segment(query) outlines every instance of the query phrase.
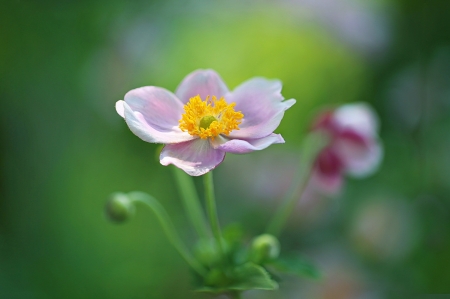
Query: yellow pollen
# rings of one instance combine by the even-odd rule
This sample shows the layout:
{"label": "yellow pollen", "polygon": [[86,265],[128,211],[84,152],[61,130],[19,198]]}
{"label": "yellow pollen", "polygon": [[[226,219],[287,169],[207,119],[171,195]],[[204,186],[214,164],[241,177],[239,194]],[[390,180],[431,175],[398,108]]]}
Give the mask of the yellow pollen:
{"label": "yellow pollen", "polygon": [[179,122],[179,126],[182,131],[187,131],[190,135],[197,136],[203,139],[209,138],[213,139],[220,134],[228,135],[232,130],[239,130],[238,125],[241,123],[244,116],[240,111],[236,112],[234,109],[235,103],[228,104],[222,96],[219,100],[213,95],[211,100],[209,95],[204,102],[198,94],[197,96],[190,98],[189,102],[184,107],[185,112]]}

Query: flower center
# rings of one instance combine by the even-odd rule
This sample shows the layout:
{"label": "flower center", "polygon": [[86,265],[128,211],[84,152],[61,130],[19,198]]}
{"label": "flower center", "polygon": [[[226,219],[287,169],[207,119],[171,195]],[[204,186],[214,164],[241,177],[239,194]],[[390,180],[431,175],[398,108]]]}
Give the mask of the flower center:
{"label": "flower center", "polygon": [[217,121],[217,120],[214,116],[210,115],[207,115],[200,119],[199,127],[205,129],[205,130],[209,128],[212,122]]}
{"label": "flower center", "polygon": [[189,102],[184,107],[185,112],[179,122],[179,126],[182,131],[187,131],[190,135],[197,136],[203,139],[211,137],[213,139],[220,134],[228,135],[233,130],[239,130],[238,125],[241,123],[244,116],[240,111],[236,112],[234,109],[235,103],[228,104],[223,97],[218,100],[214,95],[211,100],[209,95],[204,102],[198,94],[197,96],[190,98]]}

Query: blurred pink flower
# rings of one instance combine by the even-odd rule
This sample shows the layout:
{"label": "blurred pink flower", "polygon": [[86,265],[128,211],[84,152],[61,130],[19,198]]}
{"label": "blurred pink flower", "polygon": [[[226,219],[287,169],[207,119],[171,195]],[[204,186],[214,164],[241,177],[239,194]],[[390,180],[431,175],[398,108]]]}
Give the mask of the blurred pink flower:
{"label": "blurred pink flower", "polygon": [[174,94],[163,88],[152,86],[141,87],[130,91],[126,94],[124,100],[116,103],[117,113],[124,118],[131,131],[144,141],[149,142],[166,144],[160,155],[160,161],[162,165],[173,164],[190,175],[195,176],[203,175],[213,169],[222,162],[227,152],[241,154],[263,149],[275,143],[284,143],[282,136],[272,132],[277,128],[283,117],[285,111],[295,103],[294,99],[285,101],[281,94],[282,83],[277,80],[268,80],[264,78],[253,78],[241,84],[234,91],[230,92],[220,76],[214,70],[197,70],[187,76],[181,83]]}
{"label": "blurred pink flower", "polygon": [[346,104],[332,111],[327,111],[321,114],[316,120],[313,127],[313,131],[320,131],[325,133],[330,140],[328,144],[318,155],[316,159],[311,179],[311,183],[315,188],[328,194],[332,194],[339,191],[343,183],[343,175],[348,174],[354,177],[362,177],[367,176],[375,172],[381,161],[383,154],[382,147],[378,139],[378,120],[376,114],[370,106],[364,103]]}

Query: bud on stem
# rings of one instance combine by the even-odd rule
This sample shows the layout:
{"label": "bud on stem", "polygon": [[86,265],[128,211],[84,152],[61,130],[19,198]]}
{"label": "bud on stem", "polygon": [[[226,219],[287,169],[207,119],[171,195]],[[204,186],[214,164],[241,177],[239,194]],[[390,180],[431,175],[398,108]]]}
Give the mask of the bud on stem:
{"label": "bud on stem", "polygon": [[135,213],[135,207],[130,199],[127,194],[123,193],[115,193],[110,196],[107,202],[105,208],[105,213],[108,219],[116,223],[122,223],[126,221],[132,217]]}
{"label": "bud on stem", "polygon": [[275,259],[279,256],[280,250],[280,245],[278,239],[272,235],[268,234],[263,234],[253,239],[251,250],[251,259],[254,263],[259,264],[263,263],[267,261]]}

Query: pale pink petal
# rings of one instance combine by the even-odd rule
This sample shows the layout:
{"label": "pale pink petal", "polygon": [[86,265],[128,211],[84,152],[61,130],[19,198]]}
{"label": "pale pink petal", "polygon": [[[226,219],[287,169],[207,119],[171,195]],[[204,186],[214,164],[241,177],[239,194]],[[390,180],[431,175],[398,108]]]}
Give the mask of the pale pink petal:
{"label": "pale pink petal", "polygon": [[341,173],[336,173],[333,175],[325,175],[316,169],[314,169],[311,176],[310,180],[309,185],[322,194],[333,195],[337,193],[341,190],[343,183],[343,178]]}
{"label": "pale pink petal", "polygon": [[116,109],[119,114],[123,113],[127,124],[132,132],[143,140],[148,142],[159,143],[178,143],[194,139],[195,137],[183,131],[178,127],[179,121],[183,112],[183,104],[170,92],[162,88],[154,87],[151,86],[138,88],[130,91],[125,95],[125,101],[120,101],[116,105]]}
{"label": "pale pink petal", "polygon": [[237,154],[243,154],[251,152],[256,150],[260,150],[264,149],[273,144],[279,143],[283,143],[285,142],[281,135],[277,134],[270,134],[270,135],[262,138],[254,139],[249,139],[245,140],[237,139],[226,140],[215,148],[221,150],[225,152]]}
{"label": "pale pink petal", "polygon": [[188,102],[190,98],[199,94],[203,101],[208,96],[216,96],[218,99],[223,96],[229,91],[227,87],[220,76],[216,72],[212,70],[196,70],[184,78],[178,87],[175,93],[177,96],[184,104]]}
{"label": "pale pink petal", "polygon": [[194,140],[176,144],[169,144],[164,147],[160,155],[160,160],[161,164],[166,166],[170,164],[174,164],[177,167],[183,170],[188,174],[192,176],[199,176],[204,174],[215,168],[219,164],[222,162],[225,156],[225,152],[213,148],[210,144],[209,140],[199,138]]}
{"label": "pale pink petal", "polygon": [[359,133],[364,136],[371,137],[376,136],[379,128],[379,122],[376,114],[372,108],[368,104],[364,103],[354,103],[350,104],[344,105],[335,110],[333,117],[335,121],[341,129],[350,129],[355,131]]}
{"label": "pale pink petal", "polygon": [[232,92],[225,96],[225,100],[229,103],[236,102],[235,110],[240,111],[244,114],[244,118],[239,126],[239,130],[232,131],[229,135],[232,138],[244,139],[257,138],[261,138],[269,135],[277,128],[284,115],[284,111],[291,107],[296,101],[292,99],[285,101],[281,94],[281,90],[282,86],[280,81],[276,80],[269,80],[262,78],[254,78],[245,82],[239,86]]}
{"label": "pale pink petal", "polygon": [[366,140],[365,145],[352,139],[339,138],[333,146],[338,153],[343,162],[344,166],[346,172],[356,177],[365,177],[375,172],[379,166],[383,156],[383,149],[380,143],[376,140]]}

